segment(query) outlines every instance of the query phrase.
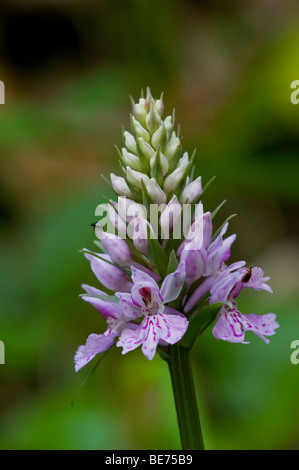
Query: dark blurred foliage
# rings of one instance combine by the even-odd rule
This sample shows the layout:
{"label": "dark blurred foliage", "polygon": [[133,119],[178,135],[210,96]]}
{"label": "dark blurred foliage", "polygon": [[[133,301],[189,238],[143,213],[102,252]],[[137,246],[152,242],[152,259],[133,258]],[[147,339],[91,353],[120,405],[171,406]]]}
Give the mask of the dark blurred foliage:
{"label": "dark blurred foliage", "polygon": [[5,343],[6,365],[0,365],[0,448],[6,449],[179,449],[179,440],[168,372],[165,365],[158,357],[149,363],[138,350],[124,357],[118,349],[110,352],[71,404],[73,395],[94,364],[75,375],[73,368],[73,353],[91,332],[100,333],[104,325],[97,312],[79,299],[81,282],[97,285],[88,265],[78,250],[85,246],[93,247],[92,223],[95,208],[110,191],[99,175],[119,170],[113,144],[121,144],[121,125],[129,126],[129,94],[138,100],[140,89],[150,85],[155,96],[164,91],[167,113],[175,106],[187,151],[197,148],[197,170],[205,184],[213,175],[218,176],[204,198],[205,209],[212,209],[226,198],[227,203],[215,221],[216,227],[231,213],[238,213],[230,225],[230,231],[239,234],[232,252],[232,260],[243,259],[263,267],[270,276],[274,294],[245,292],[239,302],[243,313],[276,311],[281,327],[268,345],[249,335],[251,342],[248,346],[229,344],[214,339],[209,329],[197,342],[193,356],[199,403],[208,448],[233,449],[294,449],[299,447],[298,377],[299,367],[290,363],[290,343],[299,337],[298,319],[299,239],[298,227],[299,175],[298,160],[299,138],[299,107],[290,103],[290,83],[299,78],[298,46],[299,40],[299,9],[296,0],[224,1],[88,0],[2,0],[0,7],[0,70],[6,89],[6,104],[0,107],[0,219],[1,223],[0,338]]}

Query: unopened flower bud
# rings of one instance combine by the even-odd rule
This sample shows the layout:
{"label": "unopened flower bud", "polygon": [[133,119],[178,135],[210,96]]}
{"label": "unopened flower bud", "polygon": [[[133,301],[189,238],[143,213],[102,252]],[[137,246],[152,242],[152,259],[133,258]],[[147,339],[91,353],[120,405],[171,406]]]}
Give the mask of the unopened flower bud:
{"label": "unopened flower bud", "polygon": [[186,185],[181,195],[180,200],[181,203],[184,204],[188,203],[191,204],[197,200],[200,196],[202,192],[201,176],[200,178],[200,176],[190,183]]}
{"label": "unopened flower bud", "polygon": [[145,109],[145,99],[141,98],[138,103],[134,103],[134,101],[135,100],[131,99],[132,103],[132,111],[135,118],[143,124],[141,125],[145,125],[146,121],[147,113]]}
{"label": "unopened flower bud", "polygon": [[126,148],[131,152],[135,154],[137,154],[137,150],[136,143],[135,139],[133,135],[127,131],[124,131],[123,136]]}
{"label": "unopened flower bud", "polygon": [[149,87],[147,87],[147,90],[145,102],[145,109],[147,113],[150,111],[151,104],[154,103],[154,100],[151,94],[151,91]]}
{"label": "unopened flower bud", "polygon": [[131,116],[131,123],[132,129],[134,132],[137,138],[140,137],[142,137],[146,142],[150,142],[150,135],[146,129],[136,120],[134,116]]}
{"label": "unopened flower bud", "polygon": [[[121,238],[125,238],[126,234],[126,224],[124,220],[121,217],[118,211],[119,206],[118,205],[115,201],[110,200],[110,204],[108,204],[108,213],[110,221],[115,228],[117,229],[118,233],[121,237]],[[118,202],[121,198],[126,200],[126,198],[118,197]]]}
{"label": "unopened flower bud", "polygon": [[141,181],[142,179],[145,185],[148,183],[149,179],[149,177],[143,173],[136,171],[132,170],[130,167],[126,167],[126,175],[129,183],[133,185],[135,188],[140,189],[141,189]]}
{"label": "unopened flower bud", "polygon": [[159,145],[163,152],[167,142],[167,133],[165,127],[164,122],[162,121],[159,127],[155,132],[152,137],[151,142],[154,149],[157,149]]}
{"label": "unopened flower bud", "polygon": [[137,217],[145,218],[146,220],[147,216],[147,212],[145,207],[141,204],[136,203],[135,201],[126,199],[126,206],[120,210],[125,210],[125,220],[128,222]]}
{"label": "unopened flower bud", "polygon": [[165,155],[169,162],[170,161],[176,157],[177,159],[180,155],[182,146],[181,141],[176,135],[173,131],[171,137],[166,146],[165,151]]}
{"label": "unopened flower bud", "polygon": [[147,229],[149,224],[146,218],[145,218],[138,216],[131,221],[129,225],[132,227],[133,233],[132,237],[135,248],[140,252],[144,254],[147,254],[148,250]]}
{"label": "unopened flower bud", "polygon": [[[160,220],[160,224],[162,231],[163,238],[168,239],[170,232],[180,219],[182,210],[182,207],[177,198],[178,197],[174,195],[165,208],[161,215]],[[180,236],[180,230],[179,233]]]}
{"label": "unopened flower bud", "polygon": [[195,219],[190,228],[186,237],[186,241],[194,241],[193,245],[190,246],[186,249],[189,250],[200,249],[203,245],[205,249],[210,245],[213,230],[211,217],[211,213],[209,212],[204,213],[202,204],[201,203],[196,206]]}
{"label": "unopened flower bud", "polygon": [[154,153],[155,152],[151,145],[145,141],[142,137],[139,137],[138,140],[139,145],[140,149],[147,161],[148,159],[148,162]]}
{"label": "unopened flower bud", "polygon": [[161,152],[159,148],[150,159],[151,173],[152,177],[156,177],[157,176],[159,180],[160,179],[159,177],[160,173],[163,177],[167,174],[169,167],[168,161],[167,159],[162,152]]}
{"label": "unopened flower bud", "polygon": [[160,98],[161,99],[156,100],[154,106],[156,111],[161,118],[164,112],[164,104],[162,99],[163,95],[163,92]]}
{"label": "unopened flower bud", "polygon": [[112,185],[114,190],[117,194],[121,196],[125,196],[130,198],[134,198],[124,178],[119,176],[117,176],[112,173],[110,175]]}
{"label": "unopened flower bud", "polygon": [[174,124],[174,116],[167,116],[164,121],[164,123],[166,130],[169,136],[172,133]]}
{"label": "unopened flower bud", "polygon": [[179,184],[185,173],[185,171],[189,163],[188,155],[186,151],[184,155],[179,161],[179,165],[171,174],[167,176],[164,182],[163,188],[166,193],[171,193],[176,189]]}
{"label": "unopened flower bud", "polygon": [[189,157],[188,152],[184,152],[183,156],[180,159],[178,163],[179,168],[180,167],[183,167],[184,169],[187,168],[187,167],[189,163]]}
{"label": "unopened flower bud", "polygon": [[[118,216],[117,220],[118,226],[118,232],[122,238],[126,238],[123,235],[133,238],[134,229],[133,232],[130,223],[134,218],[139,217],[146,219],[147,217],[147,212],[145,208],[142,204],[139,204],[132,200],[123,197],[119,197],[117,207],[118,205]],[[134,228],[134,223],[132,227]]]}
{"label": "unopened flower bud", "polygon": [[157,182],[155,178],[151,178],[148,183],[146,187],[150,197],[153,204],[162,204],[166,202],[166,195]]}
{"label": "unopened flower bud", "polygon": [[121,238],[114,234],[111,234],[103,231],[101,224],[96,224],[95,229],[96,236],[100,239],[103,246],[111,258],[113,262],[121,266],[128,266],[132,260],[132,256],[129,248],[126,242]]}
{"label": "unopened flower bud", "polygon": [[126,148],[122,148],[122,161],[125,166],[130,166],[133,170],[140,171],[143,169],[142,166],[140,159],[135,155],[132,153],[127,151]]}
{"label": "unopened flower bud", "polygon": [[147,114],[146,121],[147,128],[152,135],[157,129],[158,129],[161,122],[161,118],[160,117],[157,113],[155,109],[153,104],[151,104],[149,113]]}

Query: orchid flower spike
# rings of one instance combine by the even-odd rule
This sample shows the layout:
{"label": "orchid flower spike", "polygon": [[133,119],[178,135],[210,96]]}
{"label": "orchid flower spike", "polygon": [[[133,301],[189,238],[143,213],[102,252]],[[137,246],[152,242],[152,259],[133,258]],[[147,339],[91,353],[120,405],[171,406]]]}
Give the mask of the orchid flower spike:
{"label": "orchid flower spike", "polygon": [[166,357],[171,353],[171,345],[178,343],[191,348],[197,336],[215,321],[212,331],[215,338],[233,342],[247,343],[244,333],[252,331],[267,343],[279,325],[273,312],[265,315],[243,314],[238,310],[236,299],[244,288],[273,292],[261,268],[247,267],[244,260],[229,264],[232,246],[236,239],[236,234],[228,234],[229,224],[227,219],[219,228],[214,226],[214,216],[221,209],[223,202],[213,211],[205,211],[201,198],[205,191],[201,176],[195,176],[194,155],[183,151],[179,130],[175,130],[174,113],[163,118],[164,108],[163,98],[154,99],[149,88],[136,104],[132,98],[132,110],[129,130],[123,130],[123,143],[118,151],[122,172],[119,176],[111,173],[110,178],[115,197],[107,206],[107,224],[102,220],[94,224],[99,251],[83,250],[98,283],[96,287],[84,284],[82,299],[98,310],[108,325],[105,332],[89,334],[85,344],[80,346],[75,355],[75,369],[79,370],[97,355],[116,345],[125,354],[140,347],[144,355],[152,361],[157,350]]}

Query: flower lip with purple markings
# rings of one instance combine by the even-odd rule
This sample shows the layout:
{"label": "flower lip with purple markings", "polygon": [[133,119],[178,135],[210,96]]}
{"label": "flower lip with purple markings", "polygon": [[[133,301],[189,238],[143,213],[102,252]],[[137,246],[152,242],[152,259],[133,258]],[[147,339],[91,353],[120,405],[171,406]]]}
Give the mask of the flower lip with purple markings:
{"label": "flower lip with purple markings", "polygon": [[[115,338],[119,336],[118,346],[123,348],[122,354],[124,354],[142,345],[142,350],[145,356],[150,360],[154,357],[158,344],[163,345],[173,344],[179,341],[187,330],[188,320],[184,315],[165,304],[175,300],[179,295],[185,280],[185,265],[183,261],[177,267],[176,271],[166,276],[160,289],[154,278],[145,272],[131,265],[132,283],[125,285],[131,287],[130,292],[116,292],[114,296],[119,298],[119,302],[102,300],[105,293],[91,286],[83,285],[86,292],[82,297],[101,313],[109,326],[104,334],[91,334],[87,339],[86,344],[79,347],[75,356],[75,370],[78,371],[98,354],[107,350],[114,344]],[[135,323],[143,317],[142,323]],[[88,257],[92,262],[94,257]]]}
{"label": "flower lip with purple markings", "polygon": [[272,288],[266,283],[270,278],[264,276],[262,269],[257,267],[249,268],[244,267],[245,262],[237,262],[229,266],[219,275],[217,280],[211,289],[210,303],[220,302],[224,303],[217,316],[217,320],[212,332],[215,338],[225,340],[230,342],[248,344],[245,340],[245,331],[252,331],[266,343],[270,341],[264,336],[271,336],[275,334],[275,330],[280,326],[276,320],[276,316],[273,312],[263,315],[257,315],[253,313],[247,315],[243,314],[237,309],[237,305],[234,299],[238,296],[244,287],[252,288],[256,290],[265,290],[272,293]]}
{"label": "flower lip with purple markings", "polygon": [[232,308],[226,305],[219,312],[216,324],[213,329],[212,332],[215,338],[235,343],[249,344],[249,341],[245,341],[245,331],[252,331],[258,336],[268,345],[269,341],[265,336],[271,336],[275,334],[275,329],[280,326],[276,321],[276,316],[274,313],[270,313],[263,315],[257,315],[253,313],[246,315],[237,310],[236,302],[233,302],[233,306]]}
{"label": "flower lip with purple markings", "polygon": [[132,267],[132,279],[134,284],[131,291],[131,305],[137,307],[144,318],[140,324],[135,329],[127,328],[122,331],[117,346],[123,348],[122,354],[124,354],[142,345],[142,351],[147,358],[152,360],[155,354],[158,344],[162,345],[173,344],[179,341],[187,330],[188,324],[187,318],[179,312],[165,305],[178,297],[180,293],[185,280],[185,264],[181,262],[175,272],[166,276],[160,289],[158,285],[152,277],[137,269]]}
{"label": "flower lip with purple markings", "polygon": [[145,357],[151,361],[157,352],[168,363],[183,450],[204,448],[193,377],[189,353],[196,339],[211,325],[214,338],[230,342],[248,344],[247,337],[252,332],[266,343],[279,327],[274,312],[263,315],[245,314],[238,310],[237,299],[244,288],[273,292],[262,269],[257,267],[247,267],[244,260],[230,264],[231,250],[237,234],[226,234],[232,214],[214,228],[214,219],[227,201],[223,201],[211,211],[204,212],[202,196],[215,177],[202,187],[201,175],[195,178],[195,151],[190,155],[182,149],[182,139],[175,129],[175,113],[164,118],[164,107],[162,96],[157,100],[153,98],[149,86],[136,104],[132,98],[132,112],[130,116],[130,132],[123,130],[123,145],[118,151],[122,175],[110,174],[110,183],[118,199],[97,206],[95,214],[99,221],[93,224],[100,253],[83,250],[99,283],[99,288],[82,285],[86,292],[80,297],[99,311],[107,326],[106,331],[101,334],[91,333],[84,344],[79,347],[75,355],[75,371],[79,370],[99,354],[97,365],[106,351],[116,345],[125,354],[140,347]]}

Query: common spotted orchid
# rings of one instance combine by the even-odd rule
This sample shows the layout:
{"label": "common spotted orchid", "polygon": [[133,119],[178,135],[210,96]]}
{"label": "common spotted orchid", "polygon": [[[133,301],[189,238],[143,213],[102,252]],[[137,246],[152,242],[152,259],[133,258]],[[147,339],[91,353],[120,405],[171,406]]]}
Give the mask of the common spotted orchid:
{"label": "common spotted orchid", "polygon": [[212,331],[215,338],[235,343],[245,343],[245,333],[252,331],[267,343],[279,326],[274,312],[263,315],[243,314],[237,308],[236,299],[245,287],[272,292],[260,267],[247,268],[244,261],[229,263],[232,246],[236,238],[235,234],[228,235],[228,218],[219,228],[214,226],[214,216],[221,208],[223,203],[212,212],[205,211],[202,200],[206,187],[202,187],[202,177],[194,175],[195,151],[191,156],[182,150],[182,140],[175,129],[174,114],[163,118],[164,106],[162,98],[155,100],[148,88],[146,96],[142,95],[137,104],[132,100],[131,130],[123,132],[123,146],[118,152],[122,172],[121,176],[110,174],[110,181],[116,197],[107,203],[97,206],[96,215],[102,210],[106,213],[105,217],[93,224],[99,251],[83,250],[99,285],[95,287],[84,284],[82,299],[97,309],[107,324],[107,331],[90,334],[84,345],[80,345],[75,355],[75,371],[80,370],[96,356],[116,346],[125,354],[140,347],[145,357],[152,361],[157,351],[168,364],[172,382],[183,449],[203,449],[203,443],[192,374],[189,353],[197,337],[215,321]]}

